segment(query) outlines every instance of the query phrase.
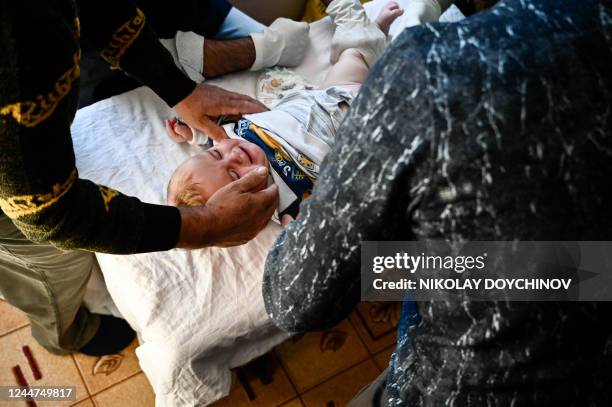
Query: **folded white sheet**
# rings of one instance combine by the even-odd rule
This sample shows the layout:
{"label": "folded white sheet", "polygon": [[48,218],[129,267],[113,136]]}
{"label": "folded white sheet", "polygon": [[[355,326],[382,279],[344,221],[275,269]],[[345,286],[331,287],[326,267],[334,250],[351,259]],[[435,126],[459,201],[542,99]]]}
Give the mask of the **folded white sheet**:
{"label": "folded white sheet", "polygon": [[[274,328],[265,312],[261,294],[261,277],[267,252],[279,230],[278,225],[271,223],[257,238],[245,245],[230,249],[174,250],[168,252],[125,256],[97,254],[108,289],[120,312],[139,333],[141,344],[136,351],[142,368],[156,392],[156,406],[204,406],[228,394],[231,382],[230,368],[240,365],[268,351],[288,336]],[[80,176],[111,187],[153,203],[164,203],[167,180],[176,166],[200,148],[196,146],[176,144],[165,135],[163,120],[175,115],[150,89],[140,88],[80,109],[71,128]],[[314,84],[320,84],[329,67],[331,25],[328,18],[312,24],[310,33],[311,41],[305,60],[295,71]],[[257,72],[243,72],[210,82],[227,89],[255,96]],[[368,13],[375,15],[386,0],[378,0],[367,5]]]}

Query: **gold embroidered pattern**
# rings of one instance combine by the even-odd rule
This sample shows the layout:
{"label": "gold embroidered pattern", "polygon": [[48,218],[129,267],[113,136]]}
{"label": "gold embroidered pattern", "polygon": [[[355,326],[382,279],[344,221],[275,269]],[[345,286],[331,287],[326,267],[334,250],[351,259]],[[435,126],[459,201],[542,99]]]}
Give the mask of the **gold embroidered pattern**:
{"label": "gold embroidered pattern", "polygon": [[34,101],[17,102],[0,108],[0,115],[10,115],[20,124],[27,127],[34,127],[51,116],[59,103],[70,91],[73,83],[80,75],[80,50],[73,55],[74,65],[63,74],[59,78],[50,92],[46,95],[37,95]]}
{"label": "gold embroidered pattern", "polygon": [[109,205],[113,198],[114,198],[119,195],[119,192],[110,188],[103,186],[98,185],[98,187],[100,191],[106,211],[107,212],[109,212]]}
{"label": "gold embroidered pattern", "polygon": [[6,199],[0,199],[0,207],[7,216],[12,219],[16,219],[20,217],[37,213],[57,203],[70,189],[77,178],[77,172],[74,168],[68,179],[61,184],[56,184],[52,186],[52,191],[46,194],[28,195],[10,197]]}
{"label": "gold embroidered pattern", "polygon": [[77,38],[80,38],[81,27],[80,24],[80,20],[77,16],[74,20],[73,24],[74,24],[75,33]]}
{"label": "gold embroidered pattern", "polygon": [[126,51],[139,35],[144,27],[145,23],[145,16],[140,9],[136,8],[137,15],[122,25],[113,35],[111,40],[108,45],[104,48],[100,54],[104,58],[115,67],[119,67],[121,58]]}

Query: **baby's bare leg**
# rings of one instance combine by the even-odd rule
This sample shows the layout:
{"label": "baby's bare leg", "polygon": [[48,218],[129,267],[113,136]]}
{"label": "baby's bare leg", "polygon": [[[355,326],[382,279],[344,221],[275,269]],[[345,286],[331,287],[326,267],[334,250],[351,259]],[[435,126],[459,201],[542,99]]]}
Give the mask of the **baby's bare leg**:
{"label": "baby's bare leg", "polygon": [[[340,85],[355,87],[354,92],[357,91],[368,75],[369,67],[364,56],[370,50],[357,47],[348,48],[341,52],[336,63],[332,66],[325,79],[323,85],[325,87]],[[390,26],[397,18],[403,14],[403,11],[396,2],[390,1],[381,10],[375,22],[382,34],[387,35]],[[342,17],[346,10],[339,6],[346,8],[354,7],[353,14],[347,13],[351,16],[359,10],[363,11],[362,6],[354,0],[340,0],[341,2],[335,4],[334,12]],[[364,12],[360,17],[365,20],[363,22],[365,28],[372,28],[368,23],[367,17]],[[337,25],[337,30],[341,27],[337,24],[348,24],[341,18],[335,18],[334,21]],[[360,26],[356,25],[351,28],[357,32],[360,30]],[[364,43],[363,46],[367,48],[368,44]]]}
{"label": "baby's bare leg", "polygon": [[323,87],[326,87],[338,85],[348,85],[351,87],[356,87],[355,91],[364,81],[368,74],[369,69],[361,53],[357,50],[353,48],[349,48],[342,52],[337,62],[329,70],[323,83]]}

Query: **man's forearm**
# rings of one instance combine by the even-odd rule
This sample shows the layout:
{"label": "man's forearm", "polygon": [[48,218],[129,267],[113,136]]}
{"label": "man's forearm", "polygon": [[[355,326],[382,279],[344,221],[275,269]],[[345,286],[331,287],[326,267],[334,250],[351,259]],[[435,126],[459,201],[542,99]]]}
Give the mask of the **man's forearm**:
{"label": "man's forearm", "polygon": [[203,70],[202,74],[207,78],[211,78],[234,72],[245,70],[250,68],[253,64],[256,56],[254,43],[250,37],[233,40],[222,40],[222,41],[206,39],[204,42],[204,57]]}

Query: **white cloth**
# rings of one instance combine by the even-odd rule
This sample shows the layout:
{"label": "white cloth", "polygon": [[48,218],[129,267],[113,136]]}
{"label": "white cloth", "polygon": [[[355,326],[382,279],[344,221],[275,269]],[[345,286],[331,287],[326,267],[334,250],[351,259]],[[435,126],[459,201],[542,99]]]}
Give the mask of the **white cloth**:
{"label": "white cloth", "polygon": [[[139,334],[141,344],[136,351],[139,361],[155,392],[157,406],[205,406],[228,394],[231,382],[230,369],[263,354],[287,337],[273,327],[266,314],[261,296],[261,281],[264,262],[269,248],[281,227],[271,223],[256,239],[246,245],[231,249],[173,250],[168,252],[123,256],[97,254],[109,291],[118,309]],[[173,143],[166,135],[163,120],[176,114],[147,88],[139,88],[79,110],[72,126],[73,141],[80,176],[111,187],[153,203],[164,203],[167,180],[178,164],[202,149],[194,146]],[[311,24],[310,40],[304,61],[294,70],[313,84],[320,84],[329,69],[329,46],[332,32],[329,18]],[[209,82],[230,90],[254,96],[258,74],[254,72],[244,72]],[[365,7],[375,15],[382,2],[376,0]]]}
{"label": "white cloth", "polygon": [[198,83],[204,82],[203,70],[204,52],[204,37],[193,32],[188,32],[178,31],[174,38],[159,39],[162,44],[171,54],[176,64],[189,78]]}
{"label": "white cloth", "polygon": [[208,144],[210,139],[207,134],[203,133],[197,129],[185,123],[185,125],[187,125],[191,131],[192,137],[192,139],[188,141],[189,144],[194,145],[206,145]]}
{"label": "white cloth", "polygon": [[[277,225],[272,224],[247,245],[226,249],[181,250],[125,256],[96,254],[109,291],[121,313],[138,333],[142,342],[136,351],[142,368],[152,385],[158,406],[180,406],[205,405],[227,394],[231,383],[230,368],[243,364],[267,351],[287,337],[272,325],[266,314],[261,296],[261,278],[266,254],[279,229]],[[175,143],[166,136],[162,118],[172,116],[173,112],[147,88],[140,88],[81,109],[78,113],[72,127],[73,138],[80,176],[136,196],[148,202],[164,203],[167,180],[177,165],[200,148]]]}
{"label": "white cloth", "polygon": [[299,90],[312,90],[317,88],[309,83],[305,79],[298,75],[292,70],[280,67],[274,67],[264,71],[258,79],[257,85],[256,98],[261,102],[270,110],[277,105],[284,96]]}

